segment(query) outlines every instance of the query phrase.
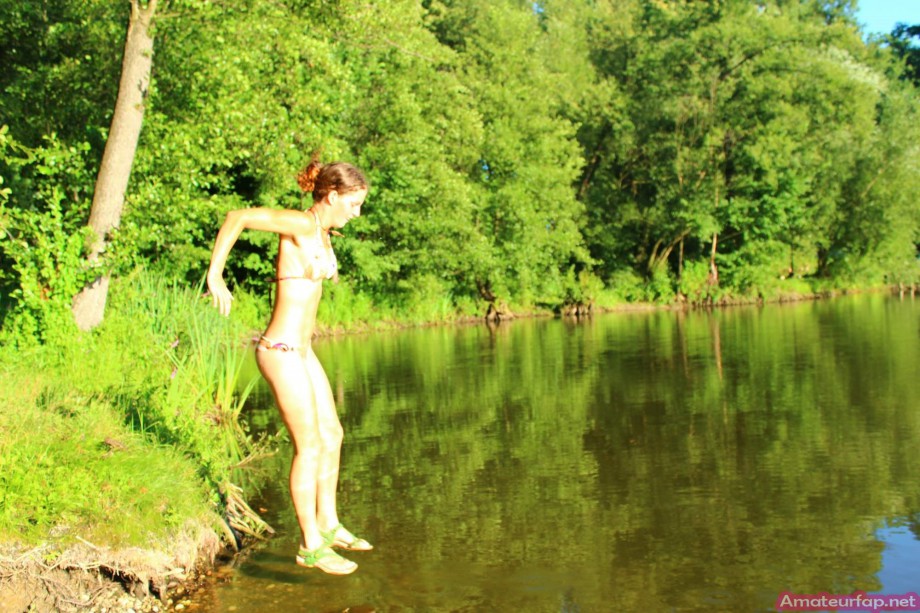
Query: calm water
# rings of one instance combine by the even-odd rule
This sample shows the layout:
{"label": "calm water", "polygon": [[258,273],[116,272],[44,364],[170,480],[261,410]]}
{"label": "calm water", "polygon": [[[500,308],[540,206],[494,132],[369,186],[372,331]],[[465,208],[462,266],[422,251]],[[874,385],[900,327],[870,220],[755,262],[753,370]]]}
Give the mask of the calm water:
{"label": "calm water", "polygon": [[[263,465],[269,476],[256,503],[280,534],[241,562],[224,582],[200,595],[192,609],[212,612],[332,611],[770,611],[779,593],[920,592],[920,304],[876,295],[821,302],[696,312],[618,313],[580,321],[517,321],[492,330],[483,326],[431,329],[322,341],[315,347],[331,378],[346,430],[340,500],[342,521],[376,545],[376,551],[351,556],[361,567],[351,576],[334,578],[293,564],[299,534],[286,490],[287,450]],[[261,387],[251,416],[256,428],[272,431],[280,427],[267,389]]]}

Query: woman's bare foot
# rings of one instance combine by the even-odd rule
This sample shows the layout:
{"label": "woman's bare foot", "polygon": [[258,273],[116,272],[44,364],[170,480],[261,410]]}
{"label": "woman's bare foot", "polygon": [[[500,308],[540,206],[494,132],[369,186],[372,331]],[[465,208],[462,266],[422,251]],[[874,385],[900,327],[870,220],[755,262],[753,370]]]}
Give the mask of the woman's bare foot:
{"label": "woman's bare foot", "polygon": [[322,533],[327,542],[330,542],[332,546],[351,551],[369,551],[374,548],[368,541],[353,534],[340,523],[336,527]]}
{"label": "woman's bare foot", "polygon": [[317,549],[313,550],[308,550],[304,548],[300,548],[296,557],[296,563],[307,568],[317,568],[328,574],[337,575],[346,575],[355,571],[358,566],[355,562],[349,560],[334,552],[329,545],[324,544]]}

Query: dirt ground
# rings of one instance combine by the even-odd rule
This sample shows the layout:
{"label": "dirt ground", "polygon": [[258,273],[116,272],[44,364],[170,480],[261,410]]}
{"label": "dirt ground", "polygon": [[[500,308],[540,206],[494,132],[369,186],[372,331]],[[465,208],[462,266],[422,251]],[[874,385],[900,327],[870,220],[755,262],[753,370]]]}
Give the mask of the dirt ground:
{"label": "dirt ground", "polygon": [[217,534],[203,532],[187,542],[180,543],[172,553],[139,549],[111,550],[90,546],[78,545],[59,552],[44,546],[23,551],[8,546],[0,550],[0,613],[87,612],[107,613],[120,612],[146,613],[184,609],[188,603],[184,599],[199,589],[211,573],[217,556],[221,549]]}

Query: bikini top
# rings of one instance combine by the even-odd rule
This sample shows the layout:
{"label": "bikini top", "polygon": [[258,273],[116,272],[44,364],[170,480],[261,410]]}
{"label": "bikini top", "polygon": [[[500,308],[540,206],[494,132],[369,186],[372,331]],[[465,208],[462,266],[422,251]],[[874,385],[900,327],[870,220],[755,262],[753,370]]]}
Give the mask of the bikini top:
{"label": "bikini top", "polygon": [[317,213],[311,210],[315,219],[316,233],[316,243],[307,255],[304,264],[304,273],[300,275],[294,275],[276,278],[271,282],[306,279],[316,281],[334,278],[337,274],[337,261],[330,243],[327,247],[322,235],[323,231]]}

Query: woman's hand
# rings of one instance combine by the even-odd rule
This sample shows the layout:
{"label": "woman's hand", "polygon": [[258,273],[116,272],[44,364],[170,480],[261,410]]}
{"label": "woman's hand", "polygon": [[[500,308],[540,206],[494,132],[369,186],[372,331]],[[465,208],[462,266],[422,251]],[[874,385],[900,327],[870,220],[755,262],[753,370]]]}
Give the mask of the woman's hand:
{"label": "woman's hand", "polygon": [[230,312],[233,298],[225,282],[221,276],[214,276],[208,275],[207,280],[208,289],[212,297],[212,302],[214,306],[218,308],[221,315],[228,316]]}

